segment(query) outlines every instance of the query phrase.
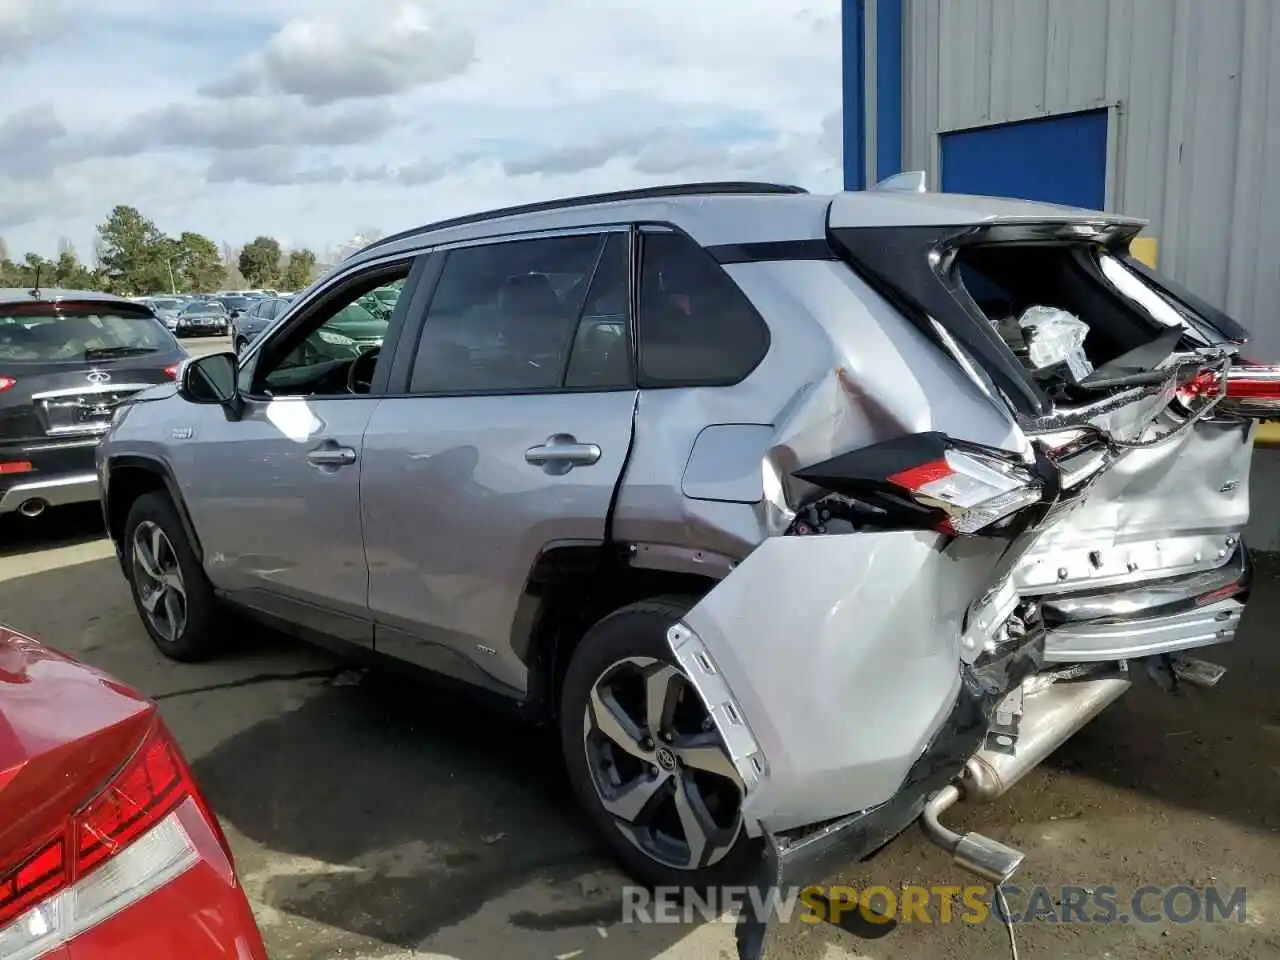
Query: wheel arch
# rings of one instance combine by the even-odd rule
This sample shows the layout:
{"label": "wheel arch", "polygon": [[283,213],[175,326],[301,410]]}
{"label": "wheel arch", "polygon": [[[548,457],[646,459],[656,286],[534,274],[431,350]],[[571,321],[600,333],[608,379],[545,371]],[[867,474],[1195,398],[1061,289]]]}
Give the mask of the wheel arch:
{"label": "wheel arch", "polygon": [[103,511],[108,533],[117,548],[117,553],[123,562],[122,546],[125,523],[133,503],[144,494],[159,490],[167,494],[174,506],[196,559],[203,563],[203,550],[176,479],[168,465],[158,458],[133,454],[124,454],[110,457],[106,461]]}
{"label": "wheel arch", "polygon": [[609,614],[634,602],[664,596],[679,595],[700,598],[710,591],[732,567],[731,563],[707,565],[702,573],[691,570],[686,555],[694,551],[649,550],[645,544],[553,544],[544,549],[535,562],[525,586],[522,606],[529,612],[526,618],[517,618],[514,640],[530,670],[526,707],[538,720],[553,720],[558,715],[561,686],[574,649],[591,626]]}

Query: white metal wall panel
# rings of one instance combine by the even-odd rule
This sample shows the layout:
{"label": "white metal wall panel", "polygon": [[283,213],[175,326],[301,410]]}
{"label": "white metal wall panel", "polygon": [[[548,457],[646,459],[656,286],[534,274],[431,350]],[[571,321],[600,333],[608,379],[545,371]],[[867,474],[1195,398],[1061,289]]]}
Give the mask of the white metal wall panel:
{"label": "white metal wall panel", "polygon": [[938,184],[938,133],[1109,106],[1114,112],[1108,206],[1152,220],[1149,233],[1159,239],[1160,269],[1233,314],[1253,330],[1258,351],[1280,360],[1280,221],[1280,37],[1280,4],[1274,0],[904,0],[904,169],[926,169]]}

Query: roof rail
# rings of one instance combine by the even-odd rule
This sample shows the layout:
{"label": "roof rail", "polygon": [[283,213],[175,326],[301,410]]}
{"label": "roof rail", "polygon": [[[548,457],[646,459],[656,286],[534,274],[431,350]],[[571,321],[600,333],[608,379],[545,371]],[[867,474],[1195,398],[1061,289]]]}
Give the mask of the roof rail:
{"label": "roof rail", "polygon": [[805,194],[807,190],[798,186],[765,182],[743,181],[724,181],[666,185],[579,196],[506,207],[422,225],[381,238],[360,249],[357,253],[380,247],[426,232],[474,224],[516,215],[537,213],[612,202],[704,195]]}

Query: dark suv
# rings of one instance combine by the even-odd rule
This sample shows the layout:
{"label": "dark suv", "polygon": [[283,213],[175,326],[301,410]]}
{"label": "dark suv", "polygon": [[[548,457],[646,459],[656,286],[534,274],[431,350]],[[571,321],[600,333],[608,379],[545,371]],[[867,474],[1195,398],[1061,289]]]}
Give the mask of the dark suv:
{"label": "dark suv", "polygon": [[48,507],[98,499],[93,450],[109,426],[115,405],[139,391],[176,378],[185,351],[146,305],[99,293],[57,290],[0,289],[0,515],[15,512],[34,518]]}

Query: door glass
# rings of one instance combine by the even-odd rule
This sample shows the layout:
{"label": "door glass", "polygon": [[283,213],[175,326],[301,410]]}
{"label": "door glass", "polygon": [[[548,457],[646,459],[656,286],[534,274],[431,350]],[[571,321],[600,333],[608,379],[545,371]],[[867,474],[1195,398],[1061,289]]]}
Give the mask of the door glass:
{"label": "door glass", "polygon": [[561,387],[571,347],[591,282],[605,245],[602,234],[500,242],[450,251],[427,315],[409,386],[413,393],[497,393],[557,390]]}
{"label": "door glass", "polygon": [[709,386],[734,384],[746,377],[764,358],[770,343],[768,328],[744,293],[706,251],[687,236],[673,232],[644,233],[639,310],[639,370],[641,387]]}
{"label": "door glass", "polygon": [[[405,263],[402,274],[371,288],[363,286],[335,296],[319,308],[300,329],[282,330],[277,336],[284,339],[280,351],[268,344],[262,355],[261,365],[255,372],[255,393],[260,391],[272,396],[323,396],[365,391],[389,324],[390,312],[372,309],[374,295],[381,291],[392,291],[397,295],[407,276],[409,265]],[[354,365],[359,376],[351,377]],[[363,389],[350,389],[353,382]]]}
{"label": "door glass", "polygon": [[628,388],[632,385],[630,338],[628,334],[628,290],[629,244],[625,234],[616,233],[609,235],[592,279],[577,330],[565,380],[566,388],[602,390]]}

